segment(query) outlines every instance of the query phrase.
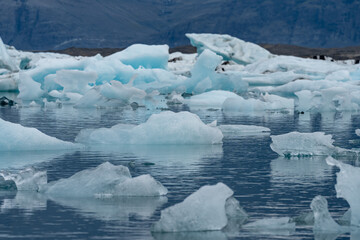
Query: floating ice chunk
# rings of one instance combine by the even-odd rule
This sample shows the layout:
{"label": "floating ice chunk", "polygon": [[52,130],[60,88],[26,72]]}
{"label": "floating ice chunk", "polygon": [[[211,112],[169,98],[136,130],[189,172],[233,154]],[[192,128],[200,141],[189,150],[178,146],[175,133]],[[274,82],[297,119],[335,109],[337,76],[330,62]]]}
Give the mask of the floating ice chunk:
{"label": "floating ice chunk", "polygon": [[239,96],[238,95],[232,92],[219,90],[216,90],[212,91],[193,96],[191,98],[182,100],[183,103],[188,105],[191,108],[208,108],[221,109],[222,106],[224,101],[228,98],[235,97]]}
{"label": "floating ice chunk", "polygon": [[47,176],[46,171],[36,171],[36,170],[32,168],[28,168],[26,169],[21,171],[17,173],[14,173],[0,172],[0,176],[1,176],[6,180],[10,180],[15,182],[17,190],[20,191],[38,191],[41,187],[42,186],[47,184]]}
{"label": "floating ice chunk", "polygon": [[360,196],[360,168],[354,167],[350,165],[340,162],[329,156],[326,160],[330,166],[335,166],[340,168],[340,172],[336,173],[337,177],[337,183],[335,186],[338,198],[343,198],[347,201],[350,206],[351,212],[351,225],[360,226],[360,200],[359,202]]}
{"label": "floating ice chunk", "polygon": [[240,64],[247,64],[255,62],[264,59],[270,58],[273,55],[265,49],[255,44],[238,39],[229,35],[211,34],[201,34],[189,33],[185,35],[190,39],[191,44],[196,47],[197,47],[198,53],[202,53],[206,49],[210,50],[221,56],[226,60],[231,60]]}
{"label": "floating ice chunk", "polygon": [[56,77],[54,80],[56,83],[63,87],[63,92],[70,92],[83,94],[90,89],[89,83],[90,84],[94,84],[98,76],[97,76],[96,72],[87,72],[76,70],[60,70],[56,72]]}
{"label": "floating ice chunk", "polygon": [[1,38],[0,36],[0,69],[3,68],[7,69],[13,72],[18,71],[19,71],[19,67],[17,66],[13,60],[9,55]]}
{"label": "floating ice chunk", "polygon": [[132,178],[128,168],[123,166],[115,166],[108,162],[106,162],[93,169],[84,170],[75,174],[69,178],[63,179],[50,183],[42,188],[41,191],[44,192],[50,196],[71,197],[96,197],[100,198],[104,197],[125,196],[161,196],[167,194],[167,190],[164,186],[149,175],[143,175],[138,177]]}
{"label": "floating ice chunk", "polygon": [[273,218],[261,219],[254,222],[249,223],[242,226],[243,228],[247,229],[274,230],[295,230],[295,223],[291,222],[289,217],[282,217],[280,218]]}
{"label": "floating ice chunk", "polygon": [[81,148],[81,145],[68,142],[60,140],[54,137],[49,136],[45,134],[34,128],[30,128],[21,126],[20,124],[16,124],[9,122],[0,119],[0,130],[1,134],[5,137],[0,138],[0,151],[15,151],[38,150],[60,150]]}
{"label": "floating ice chunk", "polygon": [[[152,230],[154,232],[177,232],[200,231],[222,230],[227,225],[230,217],[232,216],[243,217],[247,216],[243,210],[239,206],[237,201],[232,198],[233,192],[231,189],[222,183],[210,186],[204,186],[194,193],[189,196],[182,202],[161,211],[161,219],[153,225]],[[231,201],[227,203],[228,199]]]}
{"label": "floating ice chunk", "polygon": [[331,155],[337,153],[343,149],[333,146],[333,142],[332,135],[327,135],[323,132],[306,133],[294,132],[289,133],[275,136],[271,136],[272,140],[272,144],[270,146],[272,150],[280,155],[285,156],[310,156]]}
{"label": "floating ice chunk", "polygon": [[196,61],[196,57],[197,55],[196,53],[192,54],[185,54],[180,52],[177,52],[169,54],[168,70],[178,75],[188,76]]}
{"label": "floating ice chunk", "polygon": [[136,69],[140,67],[149,68],[158,68],[167,69],[167,67],[169,56],[169,47],[166,45],[153,45],[135,44],[130,46],[124,50],[111,55],[105,58],[112,60],[116,59],[122,62],[127,65],[131,65],[132,67]]}
{"label": "floating ice chunk", "polygon": [[355,132],[356,135],[360,137],[360,129],[356,129]]}
{"label": "floating ice chunk", "polygon": [[250,125],[221,125],[217,127],[223,132],[224,137],[231,138],[241,136],[247,136],[263,134],[270,134],[271,130],[268,128],[260,126]]}
{"label": "floating ice chunk", "polygon": [[349,81],[351,79],[350,72],[347,70],[339,70],[334,72],[333,72],[326,76],[325,80],[334,81],[344,81],[342,82]]}
{"label": "floating ice chunk", "polygon": [[312,201],[310,206],[313,212],[314,216],[314,230],[319,231],[338,231],[340,230],[340,226],[334,221],[329,212],[327,200],[322,196],[316,196]]}
{"label": "floating ice chunk", "polygon": [[24,100],[22,101],[26,101],[39,100],[44,93],[44,92],[41,88],[41,84],[37,82],[34,81],[29,75],[25,74],[20,74],[20,80],[18,85],[19,91],[20,92],[18,96],[18,98]]}
{"label": "floating ice chunk", "polygon": [[227,98],[224,102],[222,107],[223,111],[246,112],[266,111],[279,110],[294,110],[294,100],[274,95],[266,94],[262,96],[262,100],[253,98],[245,99],[243,97],[239,96],[231,98]]}
{"label": "floating ice chunk", "polygon": [[104,128],[93,130],[82,130],[76,138],[76,141],[92,145],[101,144],[108,144],[112,145],[117,144],[167,144],[165,145],[174,144],[221,144],[223,136],[220,130],[216,128],[208,126],[202,122],[198,116],[189,112],[181,112],[177,113],[166,111],[159,114],[153,114],[145,123],[135,126],[124,125],[122,124],[116,125],[111,128]]}

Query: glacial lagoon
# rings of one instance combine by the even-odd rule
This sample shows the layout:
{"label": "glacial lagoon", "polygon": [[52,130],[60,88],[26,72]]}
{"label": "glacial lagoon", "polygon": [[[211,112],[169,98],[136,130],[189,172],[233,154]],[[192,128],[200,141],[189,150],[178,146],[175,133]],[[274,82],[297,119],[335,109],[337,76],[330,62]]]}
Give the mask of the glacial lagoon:
{"label": "glacial lagoon", "polygon": [[[310,204],[313,198],[318,195],[325,196],[329,203],[329,210],[335,220],[340,218],[349,207],[345,200],[337,198],[335,189],[337,169],[327,165],[324,157],[299,158],[291,159],[280,157],[269,147],[271,143],[270,133],[225,137],[222,145],[168,146],[144,145],[111,146],[60,152],[40,152],[34,151],[1,153],[1,169],[14,171],[28,166],[47,171],[48,182],[68,177],[80,171],[95,167],[104,162],[108,161],[114,164],[127,166],[133,177],[148,173],[164,185],[169,191],[166,196],[156,197],[141,197],[101,199],[90,198],[84,199],[50,198],[39,193],[22,191],[3,191],[0,196],[1,201],[0,236],[4,238],[101,239],[300,239],[348,239],[356,239],[359,233],[325,234],[314,234],[311,226],[297,226],[295,231],[289,230],[263,230],[240,229],[225,231],[166,233],[150,233],[151,225],[159,219],[161,210],[180,202],[202,186],[222,182],[234,190],[234,196],[249,216],[249,221],[275,217],[295,217],[311,211]],[[110,127],[118,123],[128,123],[139,124],[145,122],[153,112],[143,108],[133,109],[129,107],[121,109],[76,109],[71,106],[59,108],[26,107],[20,108],[0,108],[0,118],[23,126],[36,128],[48,135],[67,141],[73,141],[81,129],[90,128]],[[199,110],[194,111],[206,124],[217,120],[219,124],[242,124],[269,127],[273,136],[294,131],[307,132],[321,131],[332,135],[335,140],[334,145],[348,149],[360,147],[360,138],[355,133],[355,129],[360,128],[360,115],[352,113],[311,113],[300,114],[277,112],[245,115],[233,113],[228,114],[220,110]],[[343,160],[354,166],[359,166],[357,158]],[[180,108],[173,107],[173,111],[189,110],[184,107]]]}

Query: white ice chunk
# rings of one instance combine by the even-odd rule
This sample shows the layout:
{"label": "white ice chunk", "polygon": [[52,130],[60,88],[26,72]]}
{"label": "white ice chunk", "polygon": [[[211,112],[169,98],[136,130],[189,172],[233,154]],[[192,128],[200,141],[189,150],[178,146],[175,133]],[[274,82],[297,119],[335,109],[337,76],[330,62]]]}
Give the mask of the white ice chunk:
{"label": "white ice chunk", "polygon": [[53,150],[72,149],[81,148],[81,145],[68,142],[60,140],[54,137],[49,136],[45,134],[34,128],[23,127],[19,124],[8,122],[0,119],[0,131],[3,137],[0,138],[0,151],[15,151],[38,150]]}
{"label": "white ice chunk", "polygon": [[334,221],[329,212],[327,200],[322,196],[316,196],[312,201],[310,206],[313,212],[314,216],[314,225],[313,229],[317,231],[338,231],[340,230],[340,226]]}
{"label": "white ice chunk", "polygon": [[116,125],[111,128],[104,128],[93,130],[82,130],[76,138],[76,141],[92,145],[101,144],[107,144],[111,145],[118,144],[167,144],[165,145],[174,144],[221,144],[223,136],[220,130],[216,128],[208,126],[202,122],[198,116],[189,112],[183,112],[175,113],[170,111],[166,111],[158,114],[153,114],[145,123],[135,126],[124,125],[122,124]]}
{"label": "white ice chunk", "polygon": [[212,34],[201,34],[189,33],[185,35],[190,39],[190,43],[198,49],[198,53],[202,53],[206,49],[210,50],[221,56],[226,60],[231,60],[240,64],[247,64],[255,62],[264,59],[270,58],[273,55],[265,49],[253,43],[247,42],[231,36],[230,35]]}
{"label": "white ice chunk", "polygon": [[[153,225],[152,232],[178,232],[201,231],[221,230],[227,225],[230,217],[232,216],[245,217],[243,210],[237,207],[233,207],[234,201],[238,206],[238,202],[232,198],[233,191],[223,183],[219,183],[211,186],[210,185],[204,186],[194,193],[189,196],[182,202],[174,205],[166,209],[161,211],[161,219]],[[231,198],[231,203],[229,203],[227,207],[226,201]],[[238,213],[234,213],[233,211],[238,211]],[[232,211],[227,210],[229,207]],[[227,215],[230,213],[231,216]]]}
{"label": "white ice chunk", "polygon": [[158,68],[167,69],[167,65],[169,57],[169,47],[166,45],[153,45],[135,44],[130,46],[124,50],[111,55],[105,58],[112,60],[115,59],[119,60],[125,64],[131,66],[136,69],[140,67],[149,68]]}
{"label": "white ice chunk", "polygon": [[294,132],[289,133],[275,136],[271,136],[272,140],[272,144],[270,146],[272,150],[280,155],[285,156],[296,156],[331,155],[337,152],[337,148],[333,144],[334,140],[332,139],[332,135],[327,135],[323,132],[306,133]]}
{"label": "white ice chunk", "polygon": [[89,169],[79,172],[68,178],[49,183],[48,185],[43,187],[44,188],[40,190],[53,197],[56,196],[65,197],[99,197],[97,198],[120,196],[159,196],[167,194],[167,190],[164,186],[149,175],[143,175],[133,178],[132,178],[128,168],[123,166],[116,166],[108,162],[106,162],[93,169]]}
{"label": "white ice chunk", "polygon": [[13,60],[9,55],[3,42],[0,36],[0,69],[3,68],[7,69],[13,72],[18,71],[19,71],[19,67],[17,66]]}
{"label": "white ice chunk", "polygon": [[18,98],[24,100],[22,101],[26,101],[39,100],[44,93],[44,92],[41,88],[41,84],[37,82],[36,82],[28,75],[24,73],[25,74],[20,74],[20,80],[18,85],[19,91],[20,92],[18,96]]}
{"label": "white ice chunk", "polygon": [[312,59],[296,57],[292,56],[276,56],[276,57],[256,62],[252,64],[246,66],[244,70],[248,72],[260,74],[272,73],[279,72],[287,72],[292,71],[298,74],[305,74],[309,75],[320,76],[324,79],[326,75],[331,73],[335,71],[344,70],[348,70],[350,66],[348,66],[334,62],[322,61]]}
{"label": "white ice chunk", "polygon": [[248,229],[270,230],[295,230],[295,223],[291,222],[289,217],[282,217],[280,218],[270,218],[262,219],[243,225],[243,228]]}
{"label": "white ice chunk", "polygon": [[351,212],[351,225],[360,226],[360,200],[359,202],[360,196],[360,168],[349,165],[336,160],[329,156],[326,160],[330,166],[336,166],[340,168],[340,172],[336,173],[337,177],[337,183],[335,186],[338,198],[343,198],[347,201],[350,206]]}
{"label": "white ice chunk", "polygon": [[250,125],[221,125],[217,127],[223,132],[224,137],[231,138],[241,136],[247,136],[263,134],[270,134],[271,130],[268,128],[260,126]]}
{"label": "white ice chunk", "polygon": [[224,101],[228,98],[235,97],[239,96],[238,95],[232,92],[219,90],[215,90],[213,91],[212,91],[193,96],[191,98],[187,99],[183,99],[182,102],[186,104],[191,108],[206,108],[221,109],[222,106]]}
{"label": "white ice chunk", "polygon": [[294,110],[294,100],[292,99],[280,97],[275,95],[265,94],[262,98],[262,100],[253,98],[245,99],[243,97],[239,96],[231,98],[227,98],[224,102],[222,108],[224,111],[243,112],[270,111],[277,110]]}
{"label": "white ice chunk", "polygon": [[94,84],[96,80],[98,77],[96,72],[87,72],[76,70],[60,70],[56,72],[56,77],[54,80],[55,82],[64,88],[62,92],[70,92],[83,94],[90,89],[90,88],[89,84]]}

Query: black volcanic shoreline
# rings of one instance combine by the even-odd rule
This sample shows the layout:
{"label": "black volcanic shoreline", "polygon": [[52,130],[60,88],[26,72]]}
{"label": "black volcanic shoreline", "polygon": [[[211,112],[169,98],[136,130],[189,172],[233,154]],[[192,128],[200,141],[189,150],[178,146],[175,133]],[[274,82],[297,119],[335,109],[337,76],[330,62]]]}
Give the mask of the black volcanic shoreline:
{"label": "black volcanic shoreline", "polygon": [[[279,44],[258,44],[263,47],[269,51],[274,54],[281,55],[285,55],[301,57],[306,58],[317,58],[330,57],[336,60],[360,60],[360,46],[339,48],[309,48],[291,45]],[[107,56],[119,51],[123,50],[125,48],[78,48],[72,47],[67,49],[59,50],[50,50],[49,52],[61,53],[66,54],[73,56],[93,56],[97,54],[101,54],[103,56]],[[189,53],[196,53],[196,48],[190,45],[170,48],[170,53],[176,52]]]}

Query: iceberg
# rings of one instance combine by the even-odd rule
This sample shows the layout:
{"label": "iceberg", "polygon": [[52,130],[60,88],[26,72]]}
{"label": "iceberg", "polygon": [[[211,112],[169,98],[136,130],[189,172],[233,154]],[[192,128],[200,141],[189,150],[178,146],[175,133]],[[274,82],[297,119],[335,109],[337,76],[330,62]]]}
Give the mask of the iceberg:
{"label": "iceberg", "polygon": [[19,67],[17,66],[13,60],[9,55],[3,42],[0,36],[0,69],[3,68],[9,70],[9,71],[14,72],[19,71]]}
{"label": "iceberg", "polygon": [[360,168],[354,167],[336,160],[329,156],[326,160],[329,165],[338,167],[340,170],[340,172],[336,173],[337,178],[337,182],[335,186],[338,198],[343,198],[347,201],[350,206],[351,212],[351,225],[360,226],[360,200],[359,202],[360,196]]}
{"label": "iceberg", "polygon": [[90,89],[89,83],[90,84],[94,84],[96,80],[98,77],[96,72],[87,72],[76,70],[60,70],[56,72],[56,73],[54,81],[56,83],[63,87],[63,92],[69,92],[83,94]]}
{"label": "iceberg", "polygon": [[355,132],[356,135],[360,137],[360,129],[356,129]]}
{"label": "iceberg", "polygon": [[262,60],[271,58],[272,54],[265,49],[255,44],[244,41],[229,35],[213,34],[203,34],[187,33],[186,36],[190,39],[191,45],[197,48],[198,53],[202,53],[206,49],[207,49],[223,57],[224,60],[231,60],[239,64],[244,64],[244,65]]}
{"label": "iceberg", "polygon": [[257,99],[253,98],[246,99],[240,96],[229,98],[225,100],[222,106],[222,110],[226,112],[251,112],[264,111],[287,110],[294,110],[294,100],[292,99],[285,98],[275,95],[266,94],[262,96],[261,95],[261,99]]}
{"label": "iceberg", "polygon": [[24,101],[28,101],[39,100],[44,93],[44,92],[41,88],[41,84],[33,80],[30,76],[25,73],[20,73],[20,79],[18,84],[19,92],[18,98]]}
{"label": "iceberg", "polygon": [[161,216],[159,221],[152,226],[152,232],[176,232],[207,231],[222,230],[228,223],[230,218],[247,218],[247,214],[242,209],[239,204],[238,201],[233,198],[233,191],[223,183],[219,183],[217,184],[204,186],[189,196],[182,202],[161,211]]}
{"label": "iceberg", "polygon": [[289,133],[275,136],[271,136],[272,142],[270,146],[272,150],[282,156],[288,157],[293,156],[301,157],[312,156],[323,156],[342,154],[346,154],[347,152],[351,152],[351,150],[344,149],[333,145],[334,140],[332,139],[332,135],[327,135],[323,132],[304,133],[296,132],[291,132]]}
{"label": "iceberg", "polygon": [[0,151],[32,151],[41,150],[45,151],[58,150],[74,149],[78,149],[82,147],[80,144],[76,144],[60,140],[54,137],[49,136],[45,134],[34,128],[30,128],[26,127],[0,119],[0,130],[1,134],[6,137],[0,138]]}
{"label": "iceberg", "polygon": [[158,114],[153,114],[146,122],[136,126],[135,125],[121,124],[116,125],[111,128],[89,129],[82,130],[74,141],[90,145],[106,144],[104,145],[125,144],[148,144],[153,145],[164,144],[168,145],[199,144],[221,144],[222,142],[223,135],[220,130],[215,127],[208,126],[202,122],[198,116],[189,112],[183,112],[175,113],[170,111],[166,111]]}
{"label": "iceberg", "polygon": [[335,232],[340,230],[340,226],[334,221],[329,212],[327,200],[322,196],[316,196],[312,201],[310,206],[313,212],[314,216],[314,224],[313,229],[316,231],[327,231],[325,232],[331,231],[335,231]]}
{"label": "iceberg", "polygon": [[130,46],[122,51],[113,54],[105,58],[112,60],[116,59],[127,65],[131,65],[132,67],[136,69],[140,67],[147,68],[158,68],[167,69],[167,67],[169,56],[169,47],[166,45],[151,45],[139,44],[135,44]]}

